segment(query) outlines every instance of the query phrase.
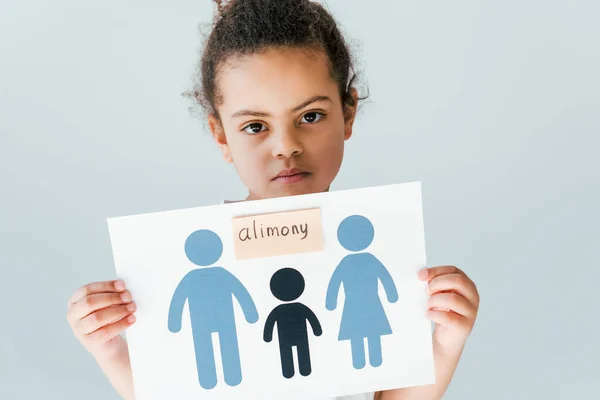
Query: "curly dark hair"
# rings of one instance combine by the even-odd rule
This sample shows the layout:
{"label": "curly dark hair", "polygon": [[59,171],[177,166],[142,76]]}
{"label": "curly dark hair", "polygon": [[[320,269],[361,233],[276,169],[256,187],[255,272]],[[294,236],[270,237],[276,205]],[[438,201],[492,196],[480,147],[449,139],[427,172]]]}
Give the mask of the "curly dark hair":
{"label": "curly dark hair", "polygon": [[213,0],[218,8],[215,19],[212,23],[210,33],[206,42],[192,89],[185,94],[194,99],[206,113],[214,115],[220,122],[220,116],[216,107],[223,101],[218,89],[217,75],[224,62],[232,56],[242,56],[257,53],[271,48],[288,49],[295,49],[324,52],[328,56],[330,76],[338,83],[339,91],[343,106],[357,107],[351,94],[351,90],[357,77],[353,60],[347,44],[331,14],[321,4],[308,0],[231,0],[226,3],[222,0]]}

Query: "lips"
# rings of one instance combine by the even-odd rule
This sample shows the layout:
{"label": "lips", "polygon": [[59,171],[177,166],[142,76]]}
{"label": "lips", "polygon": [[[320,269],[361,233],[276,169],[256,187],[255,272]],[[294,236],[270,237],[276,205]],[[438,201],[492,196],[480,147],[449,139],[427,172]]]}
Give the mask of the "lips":
{"label": "lips", "polygon": [[286,169],[281,171],[273,180],[278,182],[287,183],[293,183],[298,182],[310,175],[310,173],[300,169],[296,168]]}

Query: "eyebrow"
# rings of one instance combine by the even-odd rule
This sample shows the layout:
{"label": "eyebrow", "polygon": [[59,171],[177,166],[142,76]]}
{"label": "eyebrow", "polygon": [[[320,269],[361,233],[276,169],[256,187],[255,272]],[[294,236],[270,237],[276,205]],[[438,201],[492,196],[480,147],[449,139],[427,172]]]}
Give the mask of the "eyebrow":
{"label": "eyebrow", "polygon": [[[321,95],[317,95],[303,102],[297,106],[292,109],[293,112],[296,112],[309,105],[316,102],[333,102],[328,96]],[[246,110],[240,110],[231,115],[231,119],[232,119],[242,116],[267,117],[271,115],[268,113],[258,111]]]}

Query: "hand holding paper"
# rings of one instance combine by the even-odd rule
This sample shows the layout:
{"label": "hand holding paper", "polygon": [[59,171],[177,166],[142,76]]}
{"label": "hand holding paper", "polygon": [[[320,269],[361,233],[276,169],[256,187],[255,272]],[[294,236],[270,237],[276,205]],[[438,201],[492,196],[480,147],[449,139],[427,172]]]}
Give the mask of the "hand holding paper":
{"label": "hand holding paper", "polygon": [[131,325],[135,320],[136,305],[132,300],[131,294],[126,290],[123,281],[104,281],[89,283],[79,288],[69,299],[68,306],[67,319],[76,337],[90,353],[96,357],[102,357],[117,350],[122,339],[119,334]]}
{"label": "hand holding paper", "polygon": [[479,307],[480,297],[475,284],[463,271],[455,266],[448,265],[425,269],[420,272],[419,278],[428,282],[429,292],[431,296],[428,302],[428,316],[436,325],[433,340],[445,351],[453,352],[461,351],[474,325]]}

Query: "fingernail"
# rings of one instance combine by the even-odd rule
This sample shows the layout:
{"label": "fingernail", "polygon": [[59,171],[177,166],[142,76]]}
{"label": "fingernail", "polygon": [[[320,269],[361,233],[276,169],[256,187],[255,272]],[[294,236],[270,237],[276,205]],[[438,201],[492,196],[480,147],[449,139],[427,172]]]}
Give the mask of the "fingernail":
{"label": "fingernail", "polygon": [[424,268],[419,271],[418,276],[421,279],[426,279],[428,274],[428,270],[425,268]]}
{"label": "fingernail", "polygon": [[124,282],[120,280],[119,280],[114,283],[114,285],[115,289],[119,291],[122,290],[126,289],[125,288]]}
{"label": "fingernail", "polygon": [[127,302],[131,301],[131,295],[127,292],[125,292],[121,294],[121,298],[123,302]]}
{"label": "fingernail", "polygon": [[135,303],[131,302],[133,303],[129,303],[126,307],[128,311],[133,311],[137,308],[136,307]]}
{"label": "fingernail", "polygon": [[127,319],[127,320],[129,323],[133,323],[135,320],[136,319],[134,315],[130,315]]}

